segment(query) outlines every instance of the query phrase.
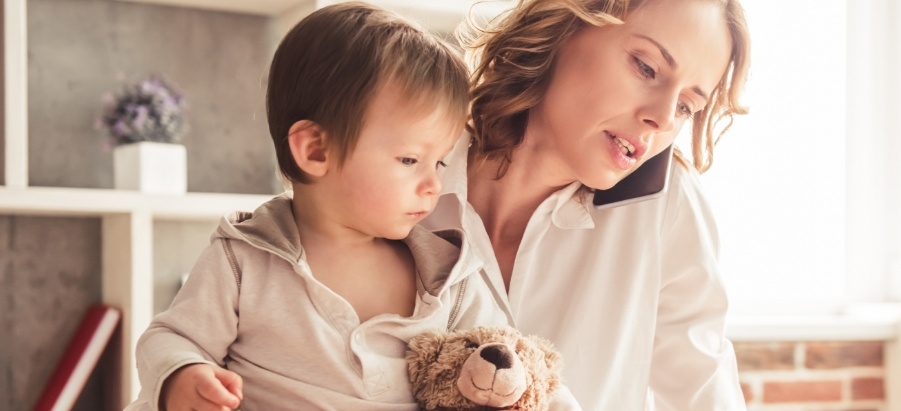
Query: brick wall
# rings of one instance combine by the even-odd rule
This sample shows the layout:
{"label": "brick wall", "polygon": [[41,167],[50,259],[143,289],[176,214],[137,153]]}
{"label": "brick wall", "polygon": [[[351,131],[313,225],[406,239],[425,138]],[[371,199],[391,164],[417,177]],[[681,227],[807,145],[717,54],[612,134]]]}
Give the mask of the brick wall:
{"label": "brick wall", "polygon": [[882,342],[819,342],[736,342],[735,347],[741,381],[749,411],[881,411],[885,409],[885,389],[884,347]]}

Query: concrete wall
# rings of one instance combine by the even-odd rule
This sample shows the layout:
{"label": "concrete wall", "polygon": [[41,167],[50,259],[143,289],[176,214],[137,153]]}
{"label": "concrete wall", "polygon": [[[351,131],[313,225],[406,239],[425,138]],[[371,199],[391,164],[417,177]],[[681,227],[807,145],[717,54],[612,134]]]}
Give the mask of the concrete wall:
{"label": "concrete wall", "polygon": [[[99,246],[101,229],[99,219],[76,218],[18,217],[0,216],[0,409],[12,411],[30,410],[47,379],[62,356],[64,347],[74,332],[89,303],[100,301],[101,295],[100,271],[101,259]],[[103,393],[96,377],[84,392],[81,410],[96,410]]]}
{"label": "concrete wall", "polygon": [[199,255],[209,243],[210,235],[218,225],[218,221],[210,221],[208,222],[155,222],[154,227],[154,254],[153,258],[154,272],[154,312],[161,312],[168,307],[180,287],[181,276],[190,271]]}
{"label": "concrete wall", "polygon": [[[120,79],[136,81],[151,73],[159,73],[182,90],[190,102],[189,131],[184,141],[188,151],[188,191],[197,192],[273,193],[276,187],[274,156],[265,121],[264,98],[266,75],[272,50],[272,20],[263,17],[104,0],[28,0],[29,49],[29,183],[33,186],[112,188],[112,153],[104,147],[105,136],[93,126],[100,109],[102,95],[119,87]],[[101,224],[98,218],[29,217],[0,215],[0,409],[9,411],[30,410],[89,303],[101,301]],[[154,228],[157,310],[166,306],[175,292],[179,273],[189,270],[216,223],[157,222]],[[105,389],[95,374],[78,403],[75,410],[100,410]],[[0,165],[4,150],[0,144]]]}
{"label": "concrete wall", "polygon": [[112,154],[105,146],[105,133],[94,129],[94,122],[101,110],[103,94],[119,89],[122,80],[133,82],[157,72],[184,93],[189,103],[188,121],[189,129],[184,141],[188,151],[188,190],[207,192],[268,193],[272,191],[275,166],[265,118],[264,87],[270,58],[269,19],[263,17],[102,0],[33,0],[28,2],[29,48],[29,163],[30,185],[37,186],[112,188]]}

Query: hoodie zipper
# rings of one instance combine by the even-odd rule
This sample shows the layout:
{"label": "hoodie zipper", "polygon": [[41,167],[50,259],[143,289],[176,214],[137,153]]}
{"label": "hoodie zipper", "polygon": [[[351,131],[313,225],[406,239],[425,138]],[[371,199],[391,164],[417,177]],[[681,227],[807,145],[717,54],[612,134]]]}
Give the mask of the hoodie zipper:
{"label": "hoodie zipper", "polygon": [[447,325],[447,331],[450,332],[451,331],[451,327],[455,320],[459,312],[461,306],[467,283],[469,277],[465,277],[460,283],[460,289],[457,295],[457,297],[449,318]]}
{"label": "hoodie zipper", "polygon": [[[460,290],[459,290],[447,324],[447,331],[450,332],[453,324],[457,316],[462,305],[463,299],[469,277],[473,274],[468,274],[460,283]],[[471,253],[467,251],[463,264],[461,264],[462,269],[467,269],[470,263],[471,257]],[[461,245],[461,253],[463,250],[463,246],[465,243]]]}

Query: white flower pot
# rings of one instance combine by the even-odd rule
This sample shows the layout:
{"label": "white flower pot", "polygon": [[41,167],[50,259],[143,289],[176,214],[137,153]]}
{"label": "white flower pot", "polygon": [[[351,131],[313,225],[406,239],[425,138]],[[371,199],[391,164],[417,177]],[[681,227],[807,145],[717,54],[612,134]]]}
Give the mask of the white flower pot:
{"label": "white flower pot", "polygon": [[162,194],[182,194],[186,192],[186,148],[180,144],[176,144],[149,142],[138,142],[114,147],[114,188],[124,190],[137,190],[145,193]]}

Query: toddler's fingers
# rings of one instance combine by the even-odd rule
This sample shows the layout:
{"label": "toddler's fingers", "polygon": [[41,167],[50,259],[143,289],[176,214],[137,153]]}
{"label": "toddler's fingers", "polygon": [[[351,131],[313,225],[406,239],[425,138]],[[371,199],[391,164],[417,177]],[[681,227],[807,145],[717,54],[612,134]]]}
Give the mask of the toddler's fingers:
{"label": "toddler's fingers", "polygon": [[217,379],[210,380],[207,380],[196,386],[197,393],[204,399],[214,404],[221,406],[228,407],[228,409],[234,409],[240,407],[240,399],[232,393]]}
{"label": "toddler's fingers", "polygon": [[215,370],[215,376],[229,392],[236,396],[239,400],[243,400],[243,380],[238,374],[226,369],[219,368]]}

